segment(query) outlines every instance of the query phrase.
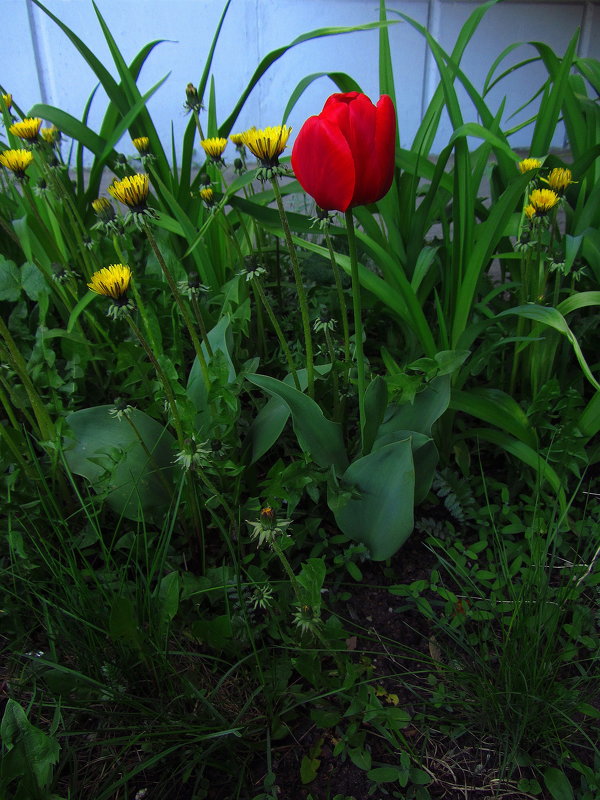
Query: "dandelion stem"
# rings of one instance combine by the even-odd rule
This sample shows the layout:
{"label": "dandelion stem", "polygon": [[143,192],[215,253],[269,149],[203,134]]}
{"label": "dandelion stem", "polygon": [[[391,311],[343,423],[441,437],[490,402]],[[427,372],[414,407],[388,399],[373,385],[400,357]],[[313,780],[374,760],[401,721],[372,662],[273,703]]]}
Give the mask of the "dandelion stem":
{"label": "dandelion stem", "polygon": [[351,268],[355,341],[355,349],[358,378],[358,393],[361,449],[362,451],[362,435],[365,424],[364,398],[365,392],[365,371],[363,347],[363,333],[361,299],[361,290],[359,277],[355,230],[352,211],[348,209],[345,213]]}
{"label": "dandelion stem", "polygon": [[184,438],[182,425],[177,408],[175,398],[169,380],[163,370],[150,346],[140,330],[129,313],[125,315],[130,327],[142,346],[145,352],[153,366],[159,379],[163,386],[173,417],[173,422],[176,430],[179,446],[183,445]]}
{"label": "dandelion stem", "polygon": [[261,284],[259,278],[255,278],[252,282],[253,287],[261,301],[268,315],[286,358],[291,373],[293,377],[296,388],[301,391],[300,385],[292,355],[279,324]]}
{"label": "dandelion stem", "polygon": [[153,251],[157,259],[165,277],[188,330],[200,367],[206,387],[209,388],[209,378],[207,362],[199,339],[194,328],[193,322],[184,303],[179,293],[173,277],[159,248],[155,238],[149,225],[145,223],[144,230]]}
{"label": "dandelion stem", "polygon": [[309,396],[314,398],[314,375],[313,350],[307,297],[303,284],[297,256],[284,207],[277,179],[274,175],[271,181],[286,241],[294,275],[300,305],[305,344],[306,364]]}
{"label": "dandelion stem", "polygon": [[330,257],[339,304],[344,340],[344,351],[345,361],[348,369],[351,361],[348,315],[342,283],[340,270],[337,263],[329,231],[325,228],[325,237]]}

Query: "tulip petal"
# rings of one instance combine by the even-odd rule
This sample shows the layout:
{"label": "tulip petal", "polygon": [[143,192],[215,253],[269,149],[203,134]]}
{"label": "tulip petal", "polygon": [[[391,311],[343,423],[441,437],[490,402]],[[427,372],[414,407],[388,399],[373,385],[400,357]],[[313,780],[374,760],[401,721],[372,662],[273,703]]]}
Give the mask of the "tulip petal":
{"label": "tulip petal", "polygon": [[377,187],[376,196],[371,202],[384,196],[389,190],[393,180],[395,161],[396,123],[396,115],[394,106],[390,96],[382,95],[377,105],[376,112],[376,123],[374,149],[376,156],[373,168],[373,188]]}
{"label": "tulip petal", "polygon": [[337,126],[347,141],[351,151],[356,175],[354,191],[350,207],[372,203],[381,198],[389,189],[392,181],[395,155],[395,138],[396,124],[394,107],[390,98],[384,94],[375,107],[366,95],[356,92],[333,94],[326,102],[320,116]]}
{"label": "tulip petal", "polygon": [[352,154],[348,143],[338,128],[327,119],[320,116],[313,116],[304,123],[295,141],[291,157],[292,165],[296,177],[306,192],[314,198],[318,206],[326,210],[345,211],[350,205],[354,194],[355,172]]}

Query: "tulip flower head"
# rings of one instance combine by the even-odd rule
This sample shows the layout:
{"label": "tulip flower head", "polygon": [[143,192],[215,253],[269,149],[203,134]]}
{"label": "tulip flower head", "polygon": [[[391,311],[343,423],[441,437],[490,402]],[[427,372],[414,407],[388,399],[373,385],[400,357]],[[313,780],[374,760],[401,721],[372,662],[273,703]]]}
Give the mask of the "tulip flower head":
{"label": "tulip flower head", "polygon": [[389,96],[383,94],[375,107],[367,96],[357,92],[330,95],[321,113],[308,119],[301,128],[292,151],[292,164],[296,177],[306,192],[313,197],[320,208],[344,212],[353,207],[372,203],[382,198],[390,188],[393,178],[395,151],[396,119],[394,106]]}

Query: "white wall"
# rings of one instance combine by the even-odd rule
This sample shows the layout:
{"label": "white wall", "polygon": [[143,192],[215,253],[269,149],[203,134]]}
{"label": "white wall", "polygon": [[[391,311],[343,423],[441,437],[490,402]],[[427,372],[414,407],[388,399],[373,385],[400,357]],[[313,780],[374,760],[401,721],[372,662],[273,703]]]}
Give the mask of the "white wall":
{"label": "white wall", "polygon": [[[169,40],[157,46],[142,71],[139,85],[143,93],[171,70],[170,77],[148,104],[164,144],[169,147],[172,120],[179,143],[187,121],[183,109],[186,83],[199,81],[205,58],[225,0],[98,0],[97,4],[126,60],[130,61],[145,43],[157,39]],[[213,67],[219,119],[227,117],[261,58],[305,32],[321,27],[358,25],[378,20],[378,0],[232,0],[216,51]],[[31,0],[0,0],[6,27],[1,46],[0,83],[25,111],[42,100],[79,117],[97,80],[66,36]],[[515,41],[543,40],[561,55],[578,26],[582,29],[578,52],[582,56],[600,58],[600,2],[545,2],[501,2],[488,12],[467,49],[462,64],[470,80],[480,89],[490,65],[503,48]],[[373,99],[378,95],[378,32],[370,31],[320,39],[299,45],[274,64],[253,92],[234,130],[280,123],[289,96],[302,76],[322,71],[338,71],[350,74]],[[422,36],[405,21],[390,25],[402,145],[408,147],[438,80],[435,67]],[[447,0],[388,0],[389,19],[398,20],[393,10],[403,11],[428,28],[444,48],[451,51],[461,26],[479,3]],[[113,74],[117,74],[90,0],[46,0],[45,6],[73,30]],[[493,111],[507,95],[506,119],[535,92],[547,73],[539,62],[513,74],[491,93],[489,102]],[[325,77],[311,85],[289,118],[296,131],[307,116],[319,112],[326,97],[336,88]],[[106,106],[107,97],[98,90],[88,124],[97,131]],[[509,54],[506,66],[536,54],[529,44]],[[446,119],[435,144],[438,150],[447,140],[452,129]],[[513,146],[527,146],[531,128],[514,135]],[[476,115],[465,100],[464,121],[476,121]],[[505,127],[532,115],[532,106]],[[126,138],[121,144],[125,153],[132,150]],[[560,131],[554,145],[563,144]]]}

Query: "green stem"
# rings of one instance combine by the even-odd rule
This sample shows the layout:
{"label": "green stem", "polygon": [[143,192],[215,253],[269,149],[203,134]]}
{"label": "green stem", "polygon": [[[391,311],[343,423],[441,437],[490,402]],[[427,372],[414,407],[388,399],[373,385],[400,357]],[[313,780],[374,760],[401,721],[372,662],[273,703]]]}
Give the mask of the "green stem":
{"label": "green stem", "polygon": [[149,225],[145,223],[144,230],[149,242],[163,272],[177,305],[186,325],[194,348],[207,389],[209,388],[210,383],[207,364],[202,348],[194,327],[193,322],[183,301],[178,290],[174,279],[159,248]]}
{"label": "green stem", "polygon": [[266,311],[285,355],[291,373],[293,377],[296,389],[301,390],[299,381],[291,352],[275,315],[262,286],[259,279],[257,278],[251,282]]}
{"label": "green stem", "polygon": [[348,315],[341,277],[341,273],[337,263],[329,231],[325,228],[325,236],[332,267],[342,322],[343,335],[344,339],[344,355],[346,364],[348,370],[351,358],[350,343]]}
{"label": "green stem", "polygon": [[197,297],[192,295],[191,305],[199,328],[203,343],[205,344],[208,356],[212,359],[213,355],[213,351],[209,340],[207,330]]}
{"label": "green stem", "polygon": [[348,210],[345,212],[351,267],[355,340],[355,349],[358,378],[358,394],[361,441],[365,423],[364,399],[365,391],[365,371],[363,347],[363,334],[361,300],[361,290],[359,277],[355,230],[352,211]]}
{"label": "green stem", "polygon": [[340,400],[339,393],[339,383],[337,369],[337,361],[334,347],[329,330],[326,326],[324,332],[329,354],[331,361],[331,367],[333,387],[333,416],[336,421],[339,417]]}
{"label": "green stem", "polygon": [[170,406],[177,435],[179,445],[183,446],[184,437],[182,423],[177,409],[176,402],[169,380],[160,365],[154,353],[138,327],[129,313],[127,313],[126,317],[128,324],[139,341],[153,366],[159,379],[163,386],[164,391]]}
{"label": "green stem", "polygon": [[308,390],[309,397],[314,397],[314,371],[312,339],[307,297],[303,284],[297,256],[279,188],[277,178],[273,176],[271,181],[291,262],[300,305],[305,344]]}
{"label": "green stem", "polygon": [[0,315],[0,332],[5,343],[6,352],[25,389],[35,416],[41,440],[45,442],[55,442],[55,432],[54,425],[34,385],[29,376],[27,365],[16,345],[4,321]]}
{"label": "green stem", "polygon": [[152,464],[162,484],[170,498],[173,499],[173,487],[169,485],[161,468],[154,456],[148,448],[137,427],[127,412],[124,416],[127,422],[132,429],[139,443],[148,459],[148,462]]}
{"label": "green stem", "polygon": [[[303,596],[302,588],[297,579],[286,556],[276,540],[273,538],[271,545],[274,551],[278,557],[289,579],[298,602],[300,606],[305,605],[305,600]],[[323,646],[325,650],[333,656],[340,671],[340,676],[343,672],[343,664],[339,656],[328,641],[321,631],[315,626],[312,631]]]}

